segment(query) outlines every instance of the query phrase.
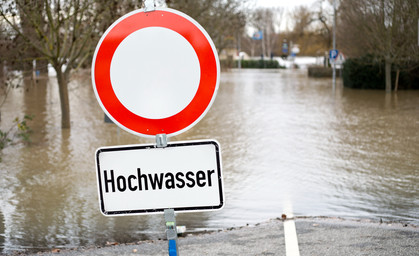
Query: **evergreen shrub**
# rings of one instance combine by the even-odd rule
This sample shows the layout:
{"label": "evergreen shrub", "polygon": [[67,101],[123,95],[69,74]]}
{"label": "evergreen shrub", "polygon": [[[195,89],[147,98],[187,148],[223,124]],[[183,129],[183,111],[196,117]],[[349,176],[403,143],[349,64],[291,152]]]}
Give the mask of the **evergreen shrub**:
{"label": "evergreen shrub", "polygon": [[[241,66],[242,68],[246,68],[265,69],[263,68],[269,69],[273,69],[286,68],[283,66],[281,66],[277,60],[241,60]],[[235,63],[235,67],[238,67],[238,62],[236,59]]]}
{"label": "evergreen shrub", "polygon": [[[343,82],[345,87],[360,89],[374,89],[385,90],[385,65],[384,61],[379,60],[370,55],[367,55],[360,58],[352,58],[346,60],[343,66]],[[398,89],[419,89],[419,64],[416,69],[407,68],[407,64],[400,66],[399,83]],[[391,74],[392,82],[392,90],[394,90],[397,68],[393,65]],[[410,62],[410,66],[412,66]]]}

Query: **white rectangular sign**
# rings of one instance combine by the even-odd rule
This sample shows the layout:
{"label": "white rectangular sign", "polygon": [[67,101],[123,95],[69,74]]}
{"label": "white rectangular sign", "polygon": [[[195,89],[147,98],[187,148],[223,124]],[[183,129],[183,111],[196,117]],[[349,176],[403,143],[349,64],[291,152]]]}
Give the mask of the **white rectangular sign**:
{"label": "white rectangular sign", "polygon": [[221,209],[224,205],[223,183],[221,165],[221,157],[219,144],[213,140],[207,141],[192,141],[168,143],[167,147],[159,148],[152,144],[146,145],[133,145],[99,148],[96,152],[96,164],[98,183],[100,210],[103,214],[108,216],[115,215],[147,214],[161,212],[169,208],[179,211],[204,211]]}

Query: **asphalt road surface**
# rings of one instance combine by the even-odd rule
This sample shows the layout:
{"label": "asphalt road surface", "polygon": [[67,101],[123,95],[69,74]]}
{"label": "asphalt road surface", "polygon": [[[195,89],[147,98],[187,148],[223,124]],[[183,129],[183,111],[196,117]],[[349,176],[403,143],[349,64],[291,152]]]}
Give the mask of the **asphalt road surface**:
{"label": "asphalt road surface", "polygon": [[[335,218],[297,218],[295,219],[277,219],[256,225],[229,229],[216,232],[181,236],[178,245],[179,255],[185,256],[204,255],[283,255],[287,256],[310,255],[351,255],[388,256],[405,255],[419,255],[419,227],[398,223],[378,223],[367,220],[346,220]],[[113,255],[133,256],[138,255],[168,255],[168,241],[160,240],[158,241],[142,241],[131,244],[118,244],[104,245],[104,247],[79,248],[71,250],[52,250],[48,252],[37,253],[31,255],[61,255],[65,256],[86,255],[104,256]]]}

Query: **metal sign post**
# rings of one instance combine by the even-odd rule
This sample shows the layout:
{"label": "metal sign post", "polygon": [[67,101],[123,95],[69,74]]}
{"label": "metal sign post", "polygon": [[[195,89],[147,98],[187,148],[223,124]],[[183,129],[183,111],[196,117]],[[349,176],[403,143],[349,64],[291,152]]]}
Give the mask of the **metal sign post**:
{"label": "metal sign post", "polygon": [[[106,216],[116,216],[164,213],[169,256],[178,256],[177,233],[175,212],[197,212],[221,210],[224,205],[221,153],[219,143],[214,140],[189,141],[168,143],[168,138],[184,132],[192,127],[204,117],[213,103],[219,86],[220,78],[220,65],[216,48],[208,33],[195,20],[183,13],[169,8],[157,8],[154,0],[143,0],[144,8],[126,14],[113,23],[101,37],[94,53],[92,64],[92,85],[99,104],[110,120],[124,130],[138,136],[156,139],[156,144],[131,145],[102,147],[97,149],[95,155],[100,211]],[[181,57],[183,65],[176,65]],[[166,59],[164,64],[159,59]]]}
{"label": "metal sign post", "polygon": [[164,215],[166,227],[166,234],[168,242],[168,250],[169,256],[179,256],[178,249],[178,238],[177,234],[176,221],[174,209],[165,209],[164,211]]}
{"label": "metal sign post", "polygon": [[106,216],[122,216],[146,214],[164,213],[169,256],[178,256],[177,230],[175,212],[192,212],[213,211],[222,209],[224,205],[223,179],[222,174],[221,151],[219,144],[214,140],[186,141],[180,141],[168,143],[168,136],[164,134],[157,134],[155,143],[149,144],[101,147],[96,150],[96,164],[98,183],[99,203],[101,212]]}
{"label": "metal sign post", "polygon": [[[165,209],[164,211],[164,215],[166,227],[166,235],[168,242],[168,250],[169,256],[178,256],[178,243],[177,234],[176,221],[174,209]],[[167,135],[165,134],[157,134],[156,137],[156,147],[159,148],[163,148],[167,147]]]}
{"label": "metal sign post", "polygon": [[[336,0],[334,0],[333,3],[334,14],[333,15],[333,49],[335,52],[336,48]],[[333,82],[332,80],[333,86],[333,90],[337,89],[336,88],[336,66],[335,59],[333,61]],[[337,54],[336,54],[335,58],[336,58]]]}

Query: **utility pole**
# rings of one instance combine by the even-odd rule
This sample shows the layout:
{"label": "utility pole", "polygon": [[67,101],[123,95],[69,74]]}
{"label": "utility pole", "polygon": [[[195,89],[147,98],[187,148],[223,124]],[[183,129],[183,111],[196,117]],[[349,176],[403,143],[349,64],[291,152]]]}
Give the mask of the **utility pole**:
{"label": "utility pole", "polygon": [[[334,0],[333,3],[333,38],[333,50],[336,50],[336,0]],[[336,86],[336,62],[334,59],[333,64],[333,90],[335,90]]]}
{"label": "utility pole", "polygon": [[236,33],[239,35],[237,35],[238,43],[237,47],[238,55],[238,69],[241,69],[241,53],[240,55],[241,51],[241,34],[240,32]]}

